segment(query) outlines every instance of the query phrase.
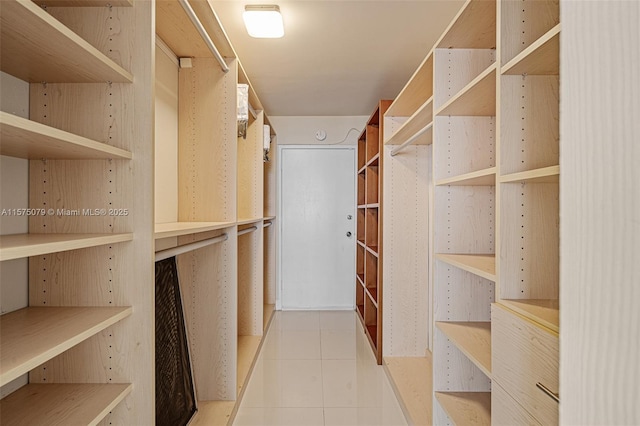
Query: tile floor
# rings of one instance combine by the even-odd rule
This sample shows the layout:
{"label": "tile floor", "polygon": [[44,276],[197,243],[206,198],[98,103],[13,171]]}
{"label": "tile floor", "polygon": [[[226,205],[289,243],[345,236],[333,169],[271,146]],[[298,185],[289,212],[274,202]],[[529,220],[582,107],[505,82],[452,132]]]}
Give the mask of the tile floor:
{"label": "tile floor", "polygon": [[398,426],[407,424],[398,402],[382,367],[377,365],[369,344],[354,311],[287,311],[275,313],[234,422],[235,426],[259,425],[264,426],[276,425],[387,426]]}

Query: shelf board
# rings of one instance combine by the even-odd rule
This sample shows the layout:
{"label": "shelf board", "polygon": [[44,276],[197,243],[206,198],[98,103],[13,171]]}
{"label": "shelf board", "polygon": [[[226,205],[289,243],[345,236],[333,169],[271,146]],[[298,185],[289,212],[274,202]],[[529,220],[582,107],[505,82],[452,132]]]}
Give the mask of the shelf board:
{"label": "shelf board", "polygon": [[132,391],[132,384],[28,384],[0,401],[0,408],[3,426],[11,426],[44,424],[53,425],[96,425]]}
{"label": "shelf board", "polygon": [[358,316],[363,325],[364,325],[364,305],[356,305],[356,310],[358,314]]}
{"label": "shelf board", "polygon": [[365,167],[376,166],[378,166],[379,162],[380,153],[376,153],[366,164]]}
{"label": "shelf board", "polygon": [[426,425],[431,424],[432,418],[432,363],[431,356],[426,357],[385,357],[384,362],[385,370],[391,378],[392,386],[394,386],[399,395],[405,410],[411,420],[410,424],[419,425]]}
{"label": "shelf board", "polygon": [[366,249],[366,245],[365,245],[364,241],[361,240],[357,240],[357,242],[362,248]]}
{"label": "shelf board", "polygon": [[132,313],[132,307],[30,307],[2,315],[0,323],[0,338],[2,343],[0,351],[0,387],[5,384],[114,324]]}
{"label": "shelf board", "polygon": [[364,165],[358,170],[358,174],[364,174],[366,170],[367,165],[366,164]]}
{"label": "shelf board", "polygon": [[496,180],[495,176],[496,174],[496,167],[493,167],[461,175],[439,180],[436,184],[437,186],[444,185],[469,186],[495,186]]}
{"label": "shelf board", "polygon": [[262,219],[264,219],[264,221],[271,221],[277,218],[275,217],[277,216],[266,216]]}
{"label": "shelf board", "polygon": [[495,271],[495,254],[447,254],[441,253],[436,255],[436,259],[474,274],[495,282],[496,278]]}
{"label": "shelf board", "polygon": [[133,0],[34,0],[35,3],[40,6],[55,7],[106,7],[110,6],[117,7],[133,7]]}
{"label": "shelf board", "polygon": [[499,303],[529,319],[543,325],[559,334],[559,301],[552,299],[500,299]]}
{"label": "shelf board", "polygon": [[21,79],[32,83],[49,82],[79,83],[88,82],[105,82],[132,83],[133,75],[127,71],[50,15],[30,0],[2,0],[0,24],[2,45],[0,62],[2,71]]}
{"label": "shelf board", "polygon": [[379,203],[369,203],[371,204],[366,204],[366,208],[379,208]]}
{"label": "shelf board", "polygon": [[489,378],[491,378],[491,322],[436,322],[436,326],[454,343],[459,350],[463,353]]}
{"label": "shelf board", "polygon": [[496,116],[496,63],[493,63],[484,71],[441,107],[436,113],[437,116]]}
{"label": "shelf board", "polygon": [[435,392],[436,399],[447,414],[454,425],[491,425],[491,392]]}
{"label": "shelf board", "polygon": [[236,401],[198,401],[197,405],[198,409],[195,415],[189,423],[189,426],[227,425],[228,424],[235,407]]}
{"label": "shelf board", "polygon": [[356,274],[356,276],[358,280],[363,287],[363,288],[365,287],[364,282],[364,274]]}
{"label": "shelf board", "polygon": [[266,331],[267,328],[275,310],[275,305],[273,304],[264,304],[263,307],[263,331]]}
{"label": "shelf board", "polygon": [[366,208],[366,204],[361,204],[356,207],[359,209],[364,209]]}
{"label": "shelf board", "polygon": [[238,336],[237,359],[237,395],[240,395],[245,384],[248,383],[248,378],[254,364],[254,361],[262,340],[262,336]]}
{"label": "shelf board", "polygon": [[410,117],[422,105],[424,105],[426,98],[430,98],[433,91],[433,55],[431,51],[423,61],[414,73],[405,86],[383,116],[388,117]]}
{"label": "shelf board", "polygon": [[502,183],[522,183],[526,182],[531,183],[559,183],[559,177],[560,169],[558,165],[527,171],[509,174],[500,176],[499,181]]}
{"label": "shelf board", "polygon": [[45,254],[86,248],[129,241],[133,240],[133,233],[124,233],[122,234],[24,234],[4,235],[0,237],[0,261],[3,261]]}
{"label": "shelf board", "polygon": [[156,35],[179,57],[208,58],[212,57],[212,53],[178,1],[172,0],[156,0]]}
{"label": "shelf board", "polygon": [[264,219],[261,217],[257,218],[246,218],[238,219],[236,223],[236,225],[240,226],[243,225],[251,224],[262,221]]}
{"label": "shelf board", "polygon": [[367,247],[366,245],[366,250],[377,258],[378,256],[378,246],[372,245],[368,245]]}
{"label": "shelf board", "polygon": [[39,123],[0,111],[0,137],[2,141],[0,148],[0,154],[18,158],[31,159],[132,159],[131,152],[80,136]]}
{"label": "shelf board", "polygon": [[559,75],[559,44],[561,24],[558,24],[533,43],[505,65],[501,69],[502,74],[513,75]]}
{"label": "shelf board", "polygon": [[371,290],[375,290],[373,289],[371,289],[365,286],[365,293],[366,293],[368,298],[370,299],[372,303],[375,307],[377,310],[378,306],[377,299],[377,295],[374,296],[374,292],[373,294]]}
{"label": "shelf board", "polygon": [[156,223],[154,227],[154,238],[157,239],[173,237],[205,232],[227,228],[235,225],[235,222],[173,222],[169,223]]}
{"label": "shelf board", "polygon": [[371,345],[374,350],[374,353],[378,351],[376,351],[377,345],[377,326],[373,325],[367,325],[365,328],[367,332],[367,336]]}
{"label": "shelf board", "polygon": [[486,1],[468,0],[458,13],[454,18],[441,37],[435,45],[438,48],[442,48],[491,49],[496,47],[496,0]]}
{"label": "shelf board", "polygon": [[[412,137],[426,126],[433,121],[433,97],[431,97],[388,139],[383,143],[386,145],[400,145]],[[426,132],[426,133],[418,137],[413,144],[424,145],[428,145],[432,143],[432,132]]]}

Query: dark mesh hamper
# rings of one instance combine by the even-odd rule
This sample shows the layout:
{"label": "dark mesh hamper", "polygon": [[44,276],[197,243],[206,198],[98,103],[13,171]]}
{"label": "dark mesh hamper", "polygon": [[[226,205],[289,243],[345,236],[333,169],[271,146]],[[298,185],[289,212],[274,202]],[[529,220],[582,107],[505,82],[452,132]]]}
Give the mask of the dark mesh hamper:
{"label": "dark mesh hamper", "polygon": [[172,257],[155,263],[155,290],[156,306],[155,311],[156,357],[156,425],[163,426],[178,426],[187,424],[196,411],[195,396],[183,313],[175,257]]}

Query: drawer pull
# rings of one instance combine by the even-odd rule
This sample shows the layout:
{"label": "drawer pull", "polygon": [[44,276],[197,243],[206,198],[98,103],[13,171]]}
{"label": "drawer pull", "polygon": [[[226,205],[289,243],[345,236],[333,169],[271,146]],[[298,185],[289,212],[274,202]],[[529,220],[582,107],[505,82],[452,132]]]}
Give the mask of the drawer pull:
{"label": "drawer pull", "polygon": [[536,382],[536,387],[543,391],[546,394],[556,402],[558,403],[560,402],[559,395],[559,394],[553,392],[544,385],[542,383],[538,382],[537,384]]}

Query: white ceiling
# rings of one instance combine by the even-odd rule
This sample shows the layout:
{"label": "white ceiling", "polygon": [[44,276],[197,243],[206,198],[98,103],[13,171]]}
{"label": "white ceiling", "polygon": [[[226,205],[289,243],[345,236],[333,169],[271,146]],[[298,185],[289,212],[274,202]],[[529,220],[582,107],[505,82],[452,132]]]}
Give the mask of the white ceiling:
{"label": "white ceiling", "polygon": [[[258,0],[210,0],[224,27],[267,113],[272,116],[345,116],[370,115],[379,99],[393,99],[403,87],[443,31],[462,5],[464,0],[382,1],[362,0],[358,1]],[[280,39],[254,39],[248,36],[241,19],[245,4],[279,4],[285,27],[285,36]]]}

